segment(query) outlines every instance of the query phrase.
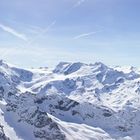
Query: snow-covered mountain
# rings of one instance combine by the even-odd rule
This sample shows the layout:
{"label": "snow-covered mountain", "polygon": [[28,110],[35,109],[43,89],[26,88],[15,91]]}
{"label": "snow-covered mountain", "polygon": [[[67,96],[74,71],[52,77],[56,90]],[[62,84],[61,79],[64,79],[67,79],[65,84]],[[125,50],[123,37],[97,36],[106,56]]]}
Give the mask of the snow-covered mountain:
{"label": "snow-covered mountain", "polygon": [[37,69],[22,69],[7,63],[1,60],[0,63],[0,140],[140,140],[140,133],[139,135],[140,127],[140,70],[133,67],[109,67],[99,62],[94,64],[60,62],[53,70],[45,67]]}

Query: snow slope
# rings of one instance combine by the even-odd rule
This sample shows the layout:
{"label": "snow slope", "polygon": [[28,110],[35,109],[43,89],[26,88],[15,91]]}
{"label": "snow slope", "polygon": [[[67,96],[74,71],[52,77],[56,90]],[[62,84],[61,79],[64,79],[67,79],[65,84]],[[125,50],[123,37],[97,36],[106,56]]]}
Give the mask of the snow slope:
{"label": "snow slope", "polygon": [[51,140],[82,140],[80,139],[89,140],[139,140],[140,138],[139,132],[140,130],[140,73],[139,69],[132,67],[109,67],[100,62],[94,64],[74,63],[62,62],[58,64],[54,70],[45,67],[37,69],[22,69],[7,63],[1,60],[0,63],[0,139],[5,140],[32,140],[36,139]]}

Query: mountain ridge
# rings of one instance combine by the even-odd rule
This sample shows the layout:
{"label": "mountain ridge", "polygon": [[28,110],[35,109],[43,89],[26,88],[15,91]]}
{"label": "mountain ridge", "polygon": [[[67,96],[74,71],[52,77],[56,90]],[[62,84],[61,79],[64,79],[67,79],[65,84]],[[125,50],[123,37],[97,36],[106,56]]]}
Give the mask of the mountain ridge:
{"label": "mountain ridge", "polygon": [[140,138],[139,134],[140,126],[140,109],[139,111],[140,103],[140,70],[132,67],[126,69],[119,67],[109,67],[101,62],[97,62],[94,64],[87,64],[79,62],[72,63],[68,62],[61,62],[52,70],[48,68],[30,69],[24,69],[8,64],[4,61],[0,61],[0,138],[3,140],[32,140],[36,139],[45,140],[78,140],[82,138],[86,140],[139,140]]}

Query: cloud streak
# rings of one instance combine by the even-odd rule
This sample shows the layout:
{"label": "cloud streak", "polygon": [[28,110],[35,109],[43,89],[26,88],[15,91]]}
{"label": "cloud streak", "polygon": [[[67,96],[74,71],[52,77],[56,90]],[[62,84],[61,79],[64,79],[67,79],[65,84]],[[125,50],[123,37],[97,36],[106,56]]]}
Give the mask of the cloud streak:
{"label": "cloud streak", "polygon": [[[23,54],[27,53],[25,47],[29,47],[30,48],[34,42],[35,42],[43,35],[49,31],[52,27],[53,26],[55,25],[56,21],[53,21],[53,22],[46,27],[47,28],[41,29],[41,31],[34,37],[36,38],[33,38],[30,40],[26,38],[26,35],[24,39],[23,37],[24,37],[23,35],[21,39],[25,40],[27,41],[23,44],[21,44],[16,48],[16,52],[21,52],[20,50],[22,50],[22,55]],[[11,54],[13,47],[10,49],[11,48],[3,50],[2,57],[5,57],[9,55],[10,54]],[[4,30],[5,31],[6,29],[7,32],[9,32],[9,29],[8,31],[7,30],[7,28],[5,29],[3,29],[3,26],[1,27],[1,23],[0,25],[0,29],[1,28]],[[10,32],[12,34],[14,33],[12,31],[12,33]],[[19,34],[18,35],[19,37]]]}
{"label": "cloud streak", "polygon": [[2,24],[0,24],[0,28],[4,31],[16,37],[25,41],[28,41],[27,37],[25,35],[18,32],[14,29],[10,27],[6,26]]}
{"label": "cloud streak", "polygon": [[35,37],[36,38],[34,38],[29,41],[28,41],[26,45],[29,46],[33,43],[37,41],[38,39],[39,38],[43,35],[47,33],[52,27],[53,26],[56,24],[56,21],[53,21],[52,23],[47,26],[47,28],[43,29],[42,30],[42,31],[38,33]]}
{"label": "cloud streak", "polygon": [[98,31],[85,33],[78,35],[73,38],[74,39],[76,40],[77,39],[88,37],[100,32],[104,31],[102,30],[100,30]]}

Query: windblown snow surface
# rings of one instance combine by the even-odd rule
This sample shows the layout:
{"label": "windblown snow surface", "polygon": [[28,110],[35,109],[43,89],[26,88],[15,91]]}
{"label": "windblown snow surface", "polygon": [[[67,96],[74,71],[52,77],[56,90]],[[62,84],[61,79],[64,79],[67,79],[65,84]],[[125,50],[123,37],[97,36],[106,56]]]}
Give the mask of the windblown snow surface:
{"label": "windblown snow surface", "polygon": [[99,62],[94,64],[74,63],[61,62],[52,70],[46,67],[37,69],[22,69],[7,63],[1,60],[0,63],[0,140],[140,140],[140,70],[133,67],[109,67]]}

